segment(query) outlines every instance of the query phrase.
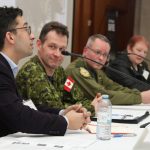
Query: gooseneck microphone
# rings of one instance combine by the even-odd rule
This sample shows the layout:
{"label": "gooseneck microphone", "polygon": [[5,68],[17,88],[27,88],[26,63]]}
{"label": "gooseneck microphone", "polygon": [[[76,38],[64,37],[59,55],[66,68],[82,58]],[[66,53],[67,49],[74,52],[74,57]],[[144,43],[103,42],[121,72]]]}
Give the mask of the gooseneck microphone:
{"label": "gooseneck microphone", "polygon": [[127,52],[118,52],[117,54],[130,55],[135,55],[142,58],[147,61],[150,62],[150,59],[144,57],[135,53]]}
{"label": "gooseneck microphone", "polygon": [[138,82],[150,88],[150,84],[147,83],[140,80],[138,80],[138,79],[126,74],[125,73],[115,69],[111,67],[101,63],[94,60],[81,55],[76,53],[71,53],[67,51],[62,51],[61,53],[66,56],[73,56],[78,57],[89,60],[93,62],[103,66],[104,68],[108,68],[109,70],[122,76],[122,77],[126,77],[130,79]]}
{"label": "gooseneck microphone", "polygon": [[61,53],[66,56],[73,56],[83,58],[91,61],[96,63],[105,67],[106,65],[103,64],[92,59],[86,57],[79,54],[73,53],[71,53],[67,51],[62,51]]}

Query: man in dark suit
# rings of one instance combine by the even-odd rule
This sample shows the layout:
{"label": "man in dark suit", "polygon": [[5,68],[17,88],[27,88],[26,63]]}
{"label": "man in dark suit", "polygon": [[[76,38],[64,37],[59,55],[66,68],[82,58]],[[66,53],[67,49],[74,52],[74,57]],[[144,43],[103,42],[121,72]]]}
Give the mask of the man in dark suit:
{"label": "man in dark suit", "polygon": [[21,9],[17,8],[9,7],[0,7],[0,136],[5,136],[5,135],[17,132],[21,132],[39,134],[60,135],[64,135],[67,128],[72,129],[77,129],[81,128],[88,122],[90,114],[80,105],[73,105],[63,110],[57,109],[51,109],[45,106],[40,106],[42,105],[37,106],[37,110],[30,108],[32,106],[27,106],[23,104],[23,101],[18,92],[17,89],[14,76],[16,75],[18,61],[23,58],[32,54],[34,36],[31,32],[31,28],[30,27],[23,17],[23,13]]}

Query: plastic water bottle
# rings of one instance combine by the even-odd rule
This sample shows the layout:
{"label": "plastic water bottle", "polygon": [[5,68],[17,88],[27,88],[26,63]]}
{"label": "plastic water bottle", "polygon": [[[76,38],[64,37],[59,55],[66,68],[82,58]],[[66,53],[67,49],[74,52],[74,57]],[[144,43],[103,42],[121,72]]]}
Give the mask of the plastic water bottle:
{"label": "plastic water bottle", "polygon": [[97,139],[103,140],[107,140],[111,139],[111,130],[112,114],[112,107],[111,103],[109,99],[109,95],[102,95],[102,100],[99,104],[97,110],[97,126],[96,133]]}

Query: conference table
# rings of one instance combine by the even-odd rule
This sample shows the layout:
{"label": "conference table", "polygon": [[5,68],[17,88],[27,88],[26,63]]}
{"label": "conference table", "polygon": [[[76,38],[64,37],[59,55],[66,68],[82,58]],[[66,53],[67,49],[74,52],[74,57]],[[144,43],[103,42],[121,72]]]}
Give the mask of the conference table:
{"label": "conference table", "polygon": [[[145,128],[140,128],[140,124],[141,125],[147,122],[150,122],[150,116],[149,116],[137,124],[112,123],[112,127],[118,127],[119,129],[126,130],[133,132],[137,135],[136,136],[122,137],[113,137],[109,140],[98,140],[95,133],[90,133],[87,131],[83,129],[84,130],[77,130],[73,131],[69,130],[66,132],[65,136],[59,136],[37,135],[33,134],[17,133],[13,134],[3,137],[0,138],[0,150],[84,150],[82,149],[89,150],[141,150],[149,150],[150,148],[150,125],[149,125]],[[123,106],[113,106],[113,110],[118,111],[126,110],[127,111],[133,113],[133,111],[141,113],[142,112],[146,111],[150,111],[150,105],[146,105],[142,104],[141,105]],[[92,121],[90,125],[94,125],[97,123]]]}

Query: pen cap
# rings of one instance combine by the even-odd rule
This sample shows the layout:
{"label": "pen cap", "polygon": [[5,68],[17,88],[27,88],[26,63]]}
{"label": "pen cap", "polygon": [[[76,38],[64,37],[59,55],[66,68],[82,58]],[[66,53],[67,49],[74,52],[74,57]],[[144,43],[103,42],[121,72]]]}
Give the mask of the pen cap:
{"label": "pen cap", "polygon": [[103,94],[102,97],[102,101],[100,102],[98,107],[102,107],[99,105],[103,105],[103,107],[107,107],[111,106],[111,102],[109,98],[109,95],[105,94]]}

